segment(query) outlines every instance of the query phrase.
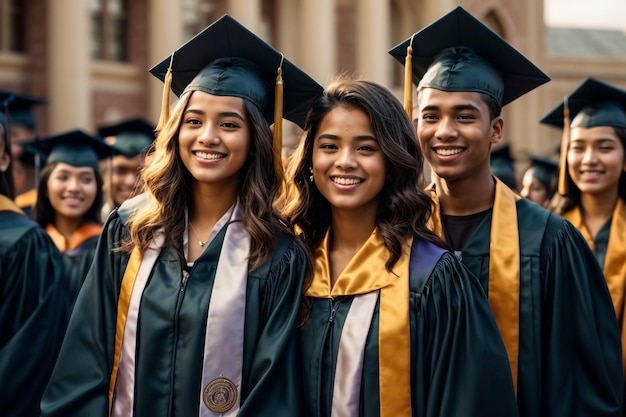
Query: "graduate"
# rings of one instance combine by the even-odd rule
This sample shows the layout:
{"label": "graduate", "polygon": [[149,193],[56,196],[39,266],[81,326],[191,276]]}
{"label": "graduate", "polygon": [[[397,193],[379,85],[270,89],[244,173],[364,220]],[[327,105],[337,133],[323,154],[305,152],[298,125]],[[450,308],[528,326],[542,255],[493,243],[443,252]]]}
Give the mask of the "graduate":
{"label": "graduate", "polygon": [[32,211],[36,200],[38,171],[40,167],[38,159],[32,153],[24,151],[23,144],[33,140],[38,136],[38,125],[36,116],[33,109],[46,103],[43,98],[36,97],[5,90],[0,90],[0,100],[7,101],[8,112],[7,117],[10,124],[10,136],[12,152],[13,179],[15,186],[15,202],[27,215],[32,216]]}
{"label": "graduate", "polygon": [[91,264],[102,227],[100,212],[103,200],[102,177],[98,169],[98,161],[112,156],[114,150],[99,137],[90,135],[80,130],[73,130],[53,135],[24,144],[25,148],[39,152],[45,159],[39,182],[37,199],[33,212],[33,218],[48,233],[63,257],[65,280],[72,300],[76,299]]}
{"label": "graduate", "polygon": [[105,201],[102,211],[102,217],[106,218],[113,208],[118,207],[125,201],[135,195],[141,193],[143,185],[140,180],[140,172],[144,167],[146,156],[155,138],[154,130],[155,126],[143,118],[132,118],[113,124],[105,125],[98,128],[98,134],[117,151],[105,168]]}
{"label": "graduate", "polygon": [[70,305],[63,283],[63,270],[60,254],[46,233],[13,202],[14,185],[12,181],[10,140],[7,134],[7,124],[4,113],[0,113],[0,386],[2,390],[0,397],[0,414],[4,417],[36,417],[40,415],[39,403],[53,368],[62,341],[70,310]]}
{"label": "graduate", "polygon": [[401,104],[388,89],[372,82],[339,79],[326,87],[325,94],[311,108],[306,125],[306,135],[296,151],[289,170],[285,214],[298,227],[314,256],[314,277],[306,293],[311,308],[302,332],[302,340],[306,417],[352,416],[356,417],[393,416],[517,416],[512,380],[504,345],[480,284],[452,254],[441,247],[445,244],[426,226],[431,210],[430,197],[416,185],[423,186],[423,158],[418,147],[414,129]]}
{"label": "graduate", "polygon": [[[551,204],[555,212],[572,222],[585,238],[603,269],[621,331],[623,352],[626,352],[626,331],[624,317],[626,278],[626,91],[594,78],[588,78],[566,98],[568,116],[565,116],[565,103],[559,104],[542,119],[542,123],[564,129],[561,165],[559,169],[559,189]],[[626,356],[622,352],[622,361],[626,364]],[[564,128],[565,119],[571,124]]]}
{"label": "graduate", "polygon": [[[282,116],[302,126],[305,111],[323,88],[262,40],[226,14],[149,71],[165,82],[162,112],[152,160],[141,173],[146,192],[123,203],[107,220],[89,275],[76,303],[59,359],[42,402],[42,416],[226,416],[287,417],[300,416],[302,388],[297,334],[301,313],[301,291],[310,263],[306,251],[272,207],[283,181],[280,159]],[[170,112],[169,88],[180,97]]]}
{"label": "graduate", "polygon": [[537,155],[529,155],[529,159],[531,163],[524,173],[522,179],[522,188],[520,192],[521,196],[530,200],[544,207],[548,207],[550,201],[556,190],[556,176],[558,163],[549,158]]}
{"label": "graduate", "polygon": [[[549,80],[547,76],[500,37],[463,9],[459,7],[391,50],[391,54],[404,64],[407,50],[413,55],[410,66],[417,85],[417,133],[421,148],[435,175],[430,189],[435,207],[431,221],[432,228],[448,243],[480,281],[486,293],[506,346],[516,391],[519,414],[524,417],[620,416],[623,380],[619,330],[604,277],[587,243],[571,223],[517,195],[489,172],[489,148],[502,140],[504,123],[500,108]],[[405,87],[412,88],[410,76]]]}

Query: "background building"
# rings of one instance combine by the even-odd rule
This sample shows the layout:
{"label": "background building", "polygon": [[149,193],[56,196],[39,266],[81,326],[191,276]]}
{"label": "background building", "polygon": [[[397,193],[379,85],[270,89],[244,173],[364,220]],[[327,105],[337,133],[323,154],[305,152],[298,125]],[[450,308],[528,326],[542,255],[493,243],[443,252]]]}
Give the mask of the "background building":
{"label": "background building", "polygon": [[40,121],[39,133],[43,135],[79,127],[93,132],[96,126],[129,117],[141,116],[157,122],[163,85],[146,71],[169,54],[178,46],[225,13],[230,14],[278,49],[323,85],[337,71],[357,75],[386,85],[401,97],[402,69],[387,53],[388,49],[460,4],[488,25],[551,76],[552,81],[504,108],[506,137],[515,158],[522,160],[528,152],[551,155],[560,142],[560,133],[536,122],[564,96],[590,75],[626,89],[626,36],[622,31],[545,27],[543,0],[148,0],[0,0],[0,87],[45,98],[49,104],[35,108]]}

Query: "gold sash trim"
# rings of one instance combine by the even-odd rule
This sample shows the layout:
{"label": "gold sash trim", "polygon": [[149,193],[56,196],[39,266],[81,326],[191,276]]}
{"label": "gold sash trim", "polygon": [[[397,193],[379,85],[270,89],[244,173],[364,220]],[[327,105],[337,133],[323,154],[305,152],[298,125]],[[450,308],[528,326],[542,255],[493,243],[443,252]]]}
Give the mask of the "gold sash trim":
{"label": "gold sash trim", "polygon": [[[625,300],[626,284],[626,247],[623,242],[626,235],[626,205],[621,198],[618,198],[612,217],[606,256],[603,270],[607,284],[615,310],[618,321],[621,327],[622,353],[624,372],[626,378],[626,322],[625,318],[626,306]],[[579,205],[562,216],[568,220],[578,229],[592,248],[595,246],[593,239],[584,223]]]}
{"label": "gold sash trim", "polygon": [[37,190],[33,188],[15,197],[15,202],[19,208],[23,208],[34,207],[36,203],[37,197]]}
{"label": "gold sash trim", "polygon": [[17,213],[22,215],[26,215],[25,214],[12,200],[7,197],[3,195],[0,195],[0,211],[9,211]]}
{"label": "gold sash trim", "polygon": [[138,271],[142,261],[142,257],[140,251],[135,247],[132,252],[122,280],[120,295],[118,303],[115,339],[115,348],[113,368],[111,373],[108,396],[109,408],[109,417],[111,416],[113,398],[119,366],[123,338],[126,321],[129,308],[132,291]]}
{"label": "gold sash trim", "polygon": [[74,249],[91,237],[98,236],[102,230],[102,226],[100,224],[92,223],[82,225],[72,233],[68,242],[61,232],[52,224],[48,224],[45,229],[47,233],[59,251],[63,252]]}
{"label": "gold sash trim", "polygon": [[389,254],[377,229],[374,230],[367,241],[351,260],[331,288],[328,241],[330,228],[314,255],[314,279],[306,292],[307,296],[319,298],[332,298],[342,296],[364,294],[380,289],[379,338],[379,376],[381,417],[388,417],[411,414],[410,357],[409,285],[409,264],[412,239],[408,239],[404,244],[402,253],[392,272],[386,271],[385,264]]}
{"label": "gold sash trim", "polygon": [[[488,300],[504,342],[512,373],[515,391],[517,387],[519,345],[519,303],[520,281],[520,261],[519,238],[516,203],[521,197],[515,194],[498,179],[494,177],[496,182],[495,194],[490,233]],[[439,200],[432,184],[428,189],[431,193],[434,209],[428,226],[443,239],[445,239],[441,217]]]}

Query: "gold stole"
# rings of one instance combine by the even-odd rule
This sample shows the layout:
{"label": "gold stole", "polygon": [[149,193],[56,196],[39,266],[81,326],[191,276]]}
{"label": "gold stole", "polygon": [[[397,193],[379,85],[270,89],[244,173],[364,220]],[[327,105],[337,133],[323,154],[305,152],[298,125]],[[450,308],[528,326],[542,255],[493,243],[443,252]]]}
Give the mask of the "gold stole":
{"label": "gold stole", "polygon": [[355,254],[331,288],[328,244],[329,230],[321,244],[315,251],[313,282],[306,292],[307,296],[318,298],[331,298],[350,295],[358,295],[380,290],[379,337],[379,363],[380,413],[381,417],[391,417],[411,414],[410,357],[409,285],[409,264],[412,239],[404,241],[402,254],[390,273],[384,266],[389,254],[376,228],[361,249]]}
{"label": "gold stole", "polygon": [[[516,201],[521,198],[512,191],[498,179],[494,177],[496,181],[494,207],[493,205],[490,233],[488,301],[495,318],[507,352],[513,378],[513,383],[516,391],[517,385],[519,346],[519,303],[520,281],[520,256]],[[432,184],[429,188],[434,205],[429,227],[443,239],[445,239],[441,217],[439,200]]]}
{"label": "gold stole", "polygon": [[15,197],[15,201],[16,205],[21,208],[34,207],[36,203],[37,197],[37,189],[31,189]]}
{"label": "gold stole", "polygon": [[[618,199],[612,217],[606,256],[603,270],[607,284],[615,310],[618,321],[621,327],[622,353],[624,372],[626,377],[626,325],[625,321],[626,303],[624,303],[626,287],[626,246],[624,245],[626,237],[626,206],[620,197]],[[584,223],[579,205],[563,215],[563,217],[571,222],[581,233],[592,249],[595,247],[593,239]]]}
{"label": "gold stole", "polygon": [[22,215],[26,214],[11,200],[7,197],[3,195],[0,195],[0,211],[9,211],[17,213]]}
{"label": "gold stole", "polygon": [[92,223],[82,225],[73,232],[68,242],[53,224],[48,224],[45,229],[47,234],[48,234],[60,252],[63,252],[74,249],[84,242],[86,240],[92,237],[97,236],[100,234],[102,227],[100,224]]}

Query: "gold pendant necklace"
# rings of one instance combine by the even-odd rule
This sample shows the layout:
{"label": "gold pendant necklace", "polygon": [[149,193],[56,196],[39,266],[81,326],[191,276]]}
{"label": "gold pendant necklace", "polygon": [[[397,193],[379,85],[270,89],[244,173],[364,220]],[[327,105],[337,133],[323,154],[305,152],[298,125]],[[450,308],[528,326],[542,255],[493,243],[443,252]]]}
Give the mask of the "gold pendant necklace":
{"label": "gold pendant necklace", "polygon": [[190,221],[189,222],[190,228],[196,239],[198,239],[198,244],[201,248],[202,247],[206,244],[208,240],[206,241],[204,241],[200,240],[200,239],[195,230],[195,229]]}

